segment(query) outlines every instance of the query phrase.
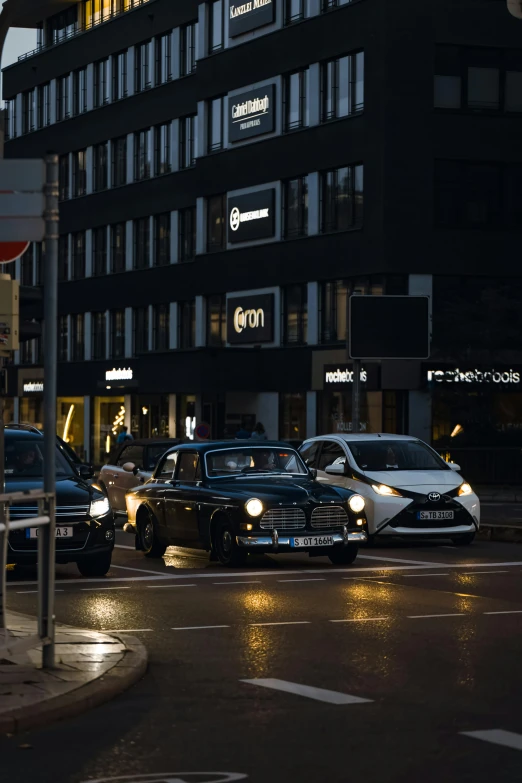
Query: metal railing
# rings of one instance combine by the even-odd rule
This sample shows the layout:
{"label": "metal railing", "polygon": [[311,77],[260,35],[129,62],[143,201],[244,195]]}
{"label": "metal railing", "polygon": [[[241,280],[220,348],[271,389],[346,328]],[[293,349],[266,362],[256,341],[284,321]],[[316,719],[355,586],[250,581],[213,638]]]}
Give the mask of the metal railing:
{"label": "metal railing", "polygon": [[[37,634],[20,637],[12,635],[7,626],[6,615],[7,561],[9,532],[30,528],[39,528],[50,525],[50,533],[54,533],[56,495],[39,490],[32,490],[27,492],[14,492],[0,495],[0,502],[4,509],[4,522],[0,522],[0,656],[18,653],[34,648],[38,644],[42,644],[42,665],[51,669],[54,665],[54,617],[52,609],[52,596],[54,592],[54,569],[45,568],[49,554],[46,550],[45,536],[38,536],[38,619]],[[38,516],[10,521],[10,506],[26,500],[37,501]],[[54,547],[54,535],[51,541]]]}
{"label": "metal railing", "polygon": [[71,26],[72,30],[65,30],[60,35],[59,39],[40,43],[35,49],[18,56],[18,62],[23,61],[44,51],[51,49],[76,37],[92,30],[138,8],[140,8],[153,0],[134,0],[133,6],[119,10],[111,11],[111,13],[100,17],[99,21],[91,22],[84,24],[78,22]]}

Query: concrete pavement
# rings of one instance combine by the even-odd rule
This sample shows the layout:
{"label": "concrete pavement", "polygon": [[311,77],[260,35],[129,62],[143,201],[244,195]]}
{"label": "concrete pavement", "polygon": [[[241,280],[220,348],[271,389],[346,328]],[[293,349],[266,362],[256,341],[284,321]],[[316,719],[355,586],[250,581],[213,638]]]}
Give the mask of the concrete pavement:
{"label": "concrete pavement", "polygon": [[140,679],[145,672],[147,664],[146,650],[139,640],[128,636],[124,637],[59,625],[56,630],[56,668],[44,671],[41,667],[41,645],[22,652],[16,652],[15,640],[36,634],[36,619],[8,611],[7,618],[8,631],[0,631],[0,717],[0,733],[13,733],[48,724],[51,720],[62,720],[98,705],[120,693]]}

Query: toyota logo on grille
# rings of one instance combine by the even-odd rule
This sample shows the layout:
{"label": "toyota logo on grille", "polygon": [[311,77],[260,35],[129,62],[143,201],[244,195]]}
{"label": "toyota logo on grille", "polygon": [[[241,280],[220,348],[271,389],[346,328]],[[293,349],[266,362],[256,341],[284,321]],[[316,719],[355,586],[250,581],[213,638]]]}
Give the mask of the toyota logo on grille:
{"label": "toyota logo on grille", "polygon": [[440,501],[441,497],[440,493],[436,492],[430,492],[428,496],[428,500],[432,502],[436,502]]}

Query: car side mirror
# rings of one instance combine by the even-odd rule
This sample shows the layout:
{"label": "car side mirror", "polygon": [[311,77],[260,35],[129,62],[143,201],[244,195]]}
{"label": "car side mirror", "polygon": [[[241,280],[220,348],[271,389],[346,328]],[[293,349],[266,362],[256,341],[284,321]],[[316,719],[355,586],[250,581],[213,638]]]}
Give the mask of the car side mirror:
{"label": "car side mirror", "polygon": [[310,474],[313,480],[316,480],[317,478],[317,469],[313,468],[308,468]]}
{"label": "car side mirror", "polygon": [[85,464],[81,464],[77,466],[77,468],[80,478],[87,480],[94,476],[94,469],[89,465]]}
{"label": "car side mirror", "polygon": [[336,463],[337,464],[332,464],[325,467],[325,472],[330,475],[345,476],[345,465],[343,462],[342,464]]}
{"label": "car side mirror", "polygon": [[459,472],[461,469],[460,465],[457,464],[453,462],[447,462],[448,466],[454,471]]}
{"label": "car side mirror", "polygon": [[136,471],[136,467],[134,463],[130,462],[126,462],[128,463],[124,463],[122,467],[124,471],[131,473],[133,473]]}

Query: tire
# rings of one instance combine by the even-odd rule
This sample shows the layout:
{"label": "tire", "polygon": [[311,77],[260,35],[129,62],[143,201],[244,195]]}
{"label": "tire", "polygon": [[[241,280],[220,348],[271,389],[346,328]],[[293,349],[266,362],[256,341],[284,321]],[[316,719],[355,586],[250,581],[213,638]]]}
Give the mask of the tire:
{"label": "tire", "polygon": [[475,538],[475,532],[470,533],[455,537],[451,539],[453,544],[458,547],[463,546],[468,546],[472,544]]}
{"label": "tire", "polygon": [[152,516],[148,514],[148,517],[142,520],[138,525],[138,535],[140,548],[146,557],[151,558],[161,558],[165,553],[167,546],[161,543],[158,538],[156,532],[154,520]]}
{"label": "tire", "polygon": [[110,569],[112,556],[112,551],[110,552],[101,554],[94,557],[84,559],[77,562],[78,569],[81,575],[85,577],[94,577],[105,576]]}
{"label": "tire", "polygon": [[328,556],[332,564],[337,565],[349,565],[353,563],[357,556],[359,548],[357,544],[349,544],[346,546],[335,548],[330,552]]}
{"label": "tire", "polygon": [[235,541],[235,537],[230,524],[226,519],[217,521],[213,531],[213,550],[218,560],[223,566],[232,568],[241,566],[245,564],[247,556],[247,552],[243,549],[239,548]]}

